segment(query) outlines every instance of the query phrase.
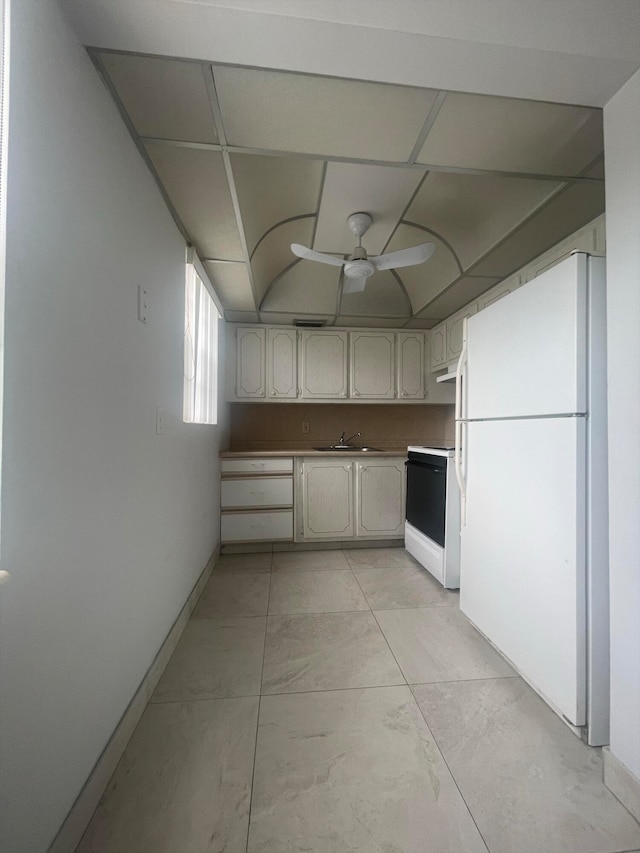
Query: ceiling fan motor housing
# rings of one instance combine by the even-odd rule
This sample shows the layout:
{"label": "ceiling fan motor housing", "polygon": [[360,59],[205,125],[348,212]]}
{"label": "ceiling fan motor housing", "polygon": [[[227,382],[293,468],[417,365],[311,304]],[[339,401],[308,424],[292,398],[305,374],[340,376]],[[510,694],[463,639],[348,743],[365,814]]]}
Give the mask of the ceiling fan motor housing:
{"label": "ceiling fan motor housing", "polygon": [[375,272],[375,268],[372,262],[365,258],[355,258],[346,262],[344,266],[344,274],[350,278],[361,278],[370,276]]}

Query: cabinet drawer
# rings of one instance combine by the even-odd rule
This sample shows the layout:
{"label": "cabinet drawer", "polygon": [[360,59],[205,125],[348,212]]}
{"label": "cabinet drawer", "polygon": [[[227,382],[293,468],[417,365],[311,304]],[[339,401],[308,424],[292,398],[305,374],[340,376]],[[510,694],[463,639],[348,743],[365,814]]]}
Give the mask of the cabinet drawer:
{"label": "cabinet drawer", "polygon": [[284,510],[282,511],[260,512],[243,512],[223,513],[221,517],[221,543],[254,541],[293,540],[293,510]]}
{"label": "cabinet drawer", "polygon": [[293,459],[290,457],[283,458],[249,458],[225,459],[221,460],[221,472],[223,475],[231,473],[247,474],[270,473],[293,473]]}
{"label": "cabinet drawer", "polygon": [[231,507],[292,506],[293,500],[293,482],[291,476],[262,476],[260,477],[245,477],[241,479],[222,479],[221,484],[221,505],[223,509]]}

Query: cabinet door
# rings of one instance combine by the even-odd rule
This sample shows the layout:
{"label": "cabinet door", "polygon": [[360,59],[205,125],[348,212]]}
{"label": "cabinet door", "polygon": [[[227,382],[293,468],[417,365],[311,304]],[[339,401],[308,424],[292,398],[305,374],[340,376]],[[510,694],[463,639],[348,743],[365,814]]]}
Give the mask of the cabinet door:
{"label": "cabinet door", "polygon": [[365,331],[350,333],[350,397],[368,399],[393,399],[395,395],[395,334],[391,332],[378,332]]}
{"label": "cabinet door", "polygon": [[307,398],[342,399],[347,397],[347,366],[348,344],[347,331],[303,330],[300,335],[299,365],[300,375],[300,397]]}
{"label": "cabinet door", "polygon": [[267,328],[267,397],[272,398],[297,398],[297,331],[289,329]]}
{"label": "cabinet door", "polygon": [[447,357],[446,361],[450,362],[457,359],[462,351],[463,335],[463,320],[468,317],[474,315],[478,310],[476,301],[468,305],[448,318],[446,322],[447,352]]}
{"label": "cabinet door", "polygon": [[265,350],[266,332],[265,328],[255,327],[238,328],[236,332],[236,397],[241,399],[248,398],[265,398]]}
{"label": "cabinet door", "polygon": [[446,365],[447,359],[447,334],[446,323],[444,322],[434,327],[431,331],[431,359],[430,361],[431,371],[439,370]]}
{"label": "cabinet door", "polygon": [[302,463],[302,504],[303,536],[304,540],[324,539],[334,539],[339,540],[353,537],[354,531],[353,502],[353,461],[335,459],[314,461],[306,460]]}
{"label": "cabinet door", "polygon": [[420,332],[398,332],[397,337],[397,396],[402,399],[423,399],[425,395],[424,358],[424,334]]}
{"label": "cabinet door", "polygon": [[404,458],[356,461],[356,536],[363,537],[386,536],[404,536],[405,509],[405,473]]}

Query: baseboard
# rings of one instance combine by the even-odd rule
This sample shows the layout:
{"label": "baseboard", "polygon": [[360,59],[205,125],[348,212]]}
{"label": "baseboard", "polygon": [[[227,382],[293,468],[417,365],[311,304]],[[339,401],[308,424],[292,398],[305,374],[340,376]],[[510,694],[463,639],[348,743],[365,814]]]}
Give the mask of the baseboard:
{"label": "baseboard", "polygon": [[604,783],[632,815],[640,823],[640,779],[633,774],[616,756],[612,754],[609,747],[605,747],[603,751]]}
{"label": "baseboard", "polygon": [[206,583],[219,556],[220,550],[218,546],[200,576],[120,721],[50,847],[48,853],[70,853],[76,849],[140,719],[194,609]]}

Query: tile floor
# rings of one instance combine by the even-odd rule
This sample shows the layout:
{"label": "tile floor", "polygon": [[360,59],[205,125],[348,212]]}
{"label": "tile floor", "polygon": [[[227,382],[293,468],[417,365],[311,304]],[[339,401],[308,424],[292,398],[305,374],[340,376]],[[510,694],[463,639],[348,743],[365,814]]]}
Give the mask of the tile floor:
{"label": "tile floor", "polygon": [[603,785],[600,754],[579,741],[469,624],[458,608],[458,594],[443,590],[402,548],[222,556],[76,853],[430,853],[616,853],[640,850],[640,827]]}

